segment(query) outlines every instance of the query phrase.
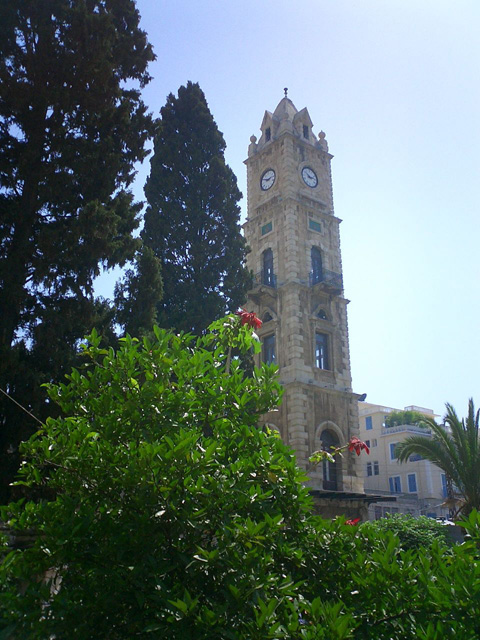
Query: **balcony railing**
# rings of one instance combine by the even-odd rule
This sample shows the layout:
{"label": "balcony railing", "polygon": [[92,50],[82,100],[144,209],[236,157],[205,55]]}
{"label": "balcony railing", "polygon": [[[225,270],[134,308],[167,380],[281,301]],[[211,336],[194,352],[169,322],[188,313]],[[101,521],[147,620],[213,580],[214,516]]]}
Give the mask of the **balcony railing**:
{"label": "balcony railing", "polygon": [[325,269],[323,269],[321,273],[314,272],[310,272],[309,277],[309,281],[310,287],[320,283],[329,288],[338,292],[341,292],[343,289],[343,284],[342,275]]}
{"label": "balcony railing", "polygon": [[431,430],[429,429],[420,427],[416,425],[410,425],[406,424],[404,425],[397,425],[390,427],[383,427],[381,431],[382,435],[386,435],[394,433],[402,432],[406,431],[407,432],[419,434],[427,436],[431,436]]}
{"label": "balcony railing", "polygon": [[278,287],[277,286],[277,279],[275,274],[268,272],[263,271],[256,274],[253,279],[253,286],[258,286],[262,285],[274,288]]}

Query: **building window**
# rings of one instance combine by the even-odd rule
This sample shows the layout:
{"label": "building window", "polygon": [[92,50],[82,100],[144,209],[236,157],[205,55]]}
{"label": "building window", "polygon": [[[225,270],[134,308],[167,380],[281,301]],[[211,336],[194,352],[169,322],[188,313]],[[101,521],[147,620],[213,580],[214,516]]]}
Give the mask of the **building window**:
{"label": "building window", "polygon": [[269,126],[265,131],[265,135],[266,141],[270,141],[271,137],[271,129]]}
{"label": "building window", "polygon": [[396,447],[398,443],[391,443],[390,446],[390,459],[392,460],[397,460]]}
{"label": "building window", "polygon": [[390,490],[391,493],[401,493],[401,477],[399,476],[394,476],[389,478],[389,482]]}
{"label": "building window", "polygon": [[[338,486],[337,479],[337,462],[332,463],[324,460],[323,463],[323,490],[337,490]],[[338,447],[339,441],[335,434],[328,430],[324,430],[321,435],[322,450],[331,452],[333,448]]]}
{"label": "building window", "polygon": [[378,442],[376,438],[373,438],[371,442],[372,442],[372,448],[376,447],[378,446]]}
{"label": "building window", "polygon": [[320,233],[321,231],[321,227],[320,223],[314,220],[310,219],[309,220],[309,228],[314,231]]}
{"label": "building window", "polygon": [[273,268],[273,252],[271,248],[267,248],[263,253],[262,262],[263,267],[262,274],[262,283],[268,286],[275,287],[275,278]]}
{"label": "building window", "polygon": [[372,463],[370,462],[366,464],[367,477],[373,476],[372,475]]}
{"label": "building window", "polygon": [[446,474],[444,473],[441,474],[442,492],[442,497],[445,498],[447,497],[447,485]]}
{"label": "building window", "polygon": [[261,234],[262,236],[272,231],[273,226],[272,221],[270,221],[261,227]]}
{"label": "building window", "polygon": [[374,475],[377,476],[379,475],[379,463],[378,461],[374,461],[373,465]]}
{"label": "building window", "polygon": [[416,475],[417,474],[413,473],[407,475],[408,489],[409,493],[416,493],[417,491],[417,486]]}
{"label": "building window", "polygon": [[322,309],[321,309],[317,312],[317,316],[320,320],[321,319],[327,320],[327,316],[326,312]]}
{"label": "building window", "polygon": [[311,252],[311,260],[312,272],[311,277],[312,285],[322,281],[323,277],[322,258],[320,249],[317,247],[312,247]]}
{"label": "building window", "polygon": [[330,368],[329,364],[328,349],[328,335],[321,333],[315,333],[315,366],[320,369],[329,370]]}
{"label": "building window", "polygon": [[366,430],[372,430],[373,426],[372,421],[372,417],[370,416],[366,416],[365,420],[365,424]]}
{"label": "building window", "polygon": [[371,441],[369,440],[365,440],[365,443],[369,449],[371,446]]}
{"label": "building window", "polygon": [[267,310],[263,316],[262,320],[264,324],[265,323],[272,321],[272,319],[273,319],[271,315]]}
{"label": "building window", "polygon": [[270,334],[272,335],[265,336],[263,340],[263,361],[268,364],[275,363],[276,359],[275,352],[275,334]]}
{"label": "building window", "polygon": [[307,125],[303,125],[303,136],[306,140],[307,139],[309,138],[309,129]]}

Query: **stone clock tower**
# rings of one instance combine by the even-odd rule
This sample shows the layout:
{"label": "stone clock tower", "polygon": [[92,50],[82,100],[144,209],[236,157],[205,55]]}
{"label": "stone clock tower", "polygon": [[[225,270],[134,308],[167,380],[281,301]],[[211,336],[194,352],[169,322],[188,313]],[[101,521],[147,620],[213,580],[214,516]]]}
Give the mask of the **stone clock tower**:
{"label": "stone clock tower", "polygon": [[352,393],[347,320],[347,303],[343,291],[339,228],[340,220],[334,215],[331,174],[331,159],[324,133],[315,136],[307,109],[297,110],[286,94],[273,113],[266,111],[262,121],[260,140],[252,135],[246,162],[248,175],[248,217],[243,229],[251,252],[248,256],[248,265],[255,275],[254,285],[248,296],[248,309],[256,312],[263,321],[259,334],[262,344],[262,360],[277,363],[284,394],[280,411],[264,415],[264,422],[279,430],[284,441],[295,449],[299,465],[307,471],[319,511],[327,517],[339,514],[361,515],[366,508],[361,465],[364,461],[348,451],[334,463],[326,463],[315,467],[307,461],[313,451],[335,445],[342,445],[359,432],[357,394]]}

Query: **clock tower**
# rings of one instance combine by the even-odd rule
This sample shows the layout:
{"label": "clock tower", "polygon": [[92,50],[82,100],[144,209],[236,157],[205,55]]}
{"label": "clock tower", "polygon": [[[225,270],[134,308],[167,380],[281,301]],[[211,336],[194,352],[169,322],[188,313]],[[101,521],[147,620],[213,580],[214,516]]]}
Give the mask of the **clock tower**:
{"label": "clock tower", "polygon": [[358,395],[352,392],[347,319],[347,301],[344,297],[339,229],[340,221],[334,214],[331,173],[331,155],[323,132],[315,136],[307,109],[297,110],[286,94],[273,113],[266,111],[262,120],[260,140],[252,135],[247,158],[248,217],[243,229],[250,251],[247,264],[254,274],[254,285],[248,296],[248,309],[256,312],[264,323],[258,333],[262,343],[262,360],[277,363],[284,394],[279,411],[264,415],[264,422],[279,431],[284,441],[295,450],[299,465],[305,469],[320,513],[328,517],[343,513],[350,517],[361,514],[365,509],[361,460],[348,451],[334,462],[316,466],[309,463],[309,456],[316,450],[344,444],[359,433]]}

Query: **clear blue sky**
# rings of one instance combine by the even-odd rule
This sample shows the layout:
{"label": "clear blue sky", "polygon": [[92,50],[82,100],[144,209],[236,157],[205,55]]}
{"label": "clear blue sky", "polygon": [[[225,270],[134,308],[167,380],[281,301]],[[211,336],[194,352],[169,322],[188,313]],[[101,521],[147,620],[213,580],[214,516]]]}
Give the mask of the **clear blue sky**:
{"label": "clear blue sky", "polygon": [[[143,23],[158,58],[151,68],[153,78],[143,97],[156,115],[169,94],[190,80],[199,82],[227,145],[226,156],[246,197],[245,159],[250,136],[258,135],[264,109],[274,110],[286,86],[297,109],[308,108],[316,133],[324,129],[332,153],[335,212],[342,219],[341,232],[344,279],[349,305],[350,344],[354,391],[367,393],[369,402],[398,407],[415,404],[443,412],[445,401],[451,402],[463,416],[470,395],[480,404],[480,339],[479,335],[480,225],[480,0],[354,0],[254,1],[230,2],[223,0],[137,0]],[[140,168],[134,191],[138,199],[143,199],[143,185],[150,166],[148,161]],[[101,292],[110,295],[112,278],[103,278]]]}

